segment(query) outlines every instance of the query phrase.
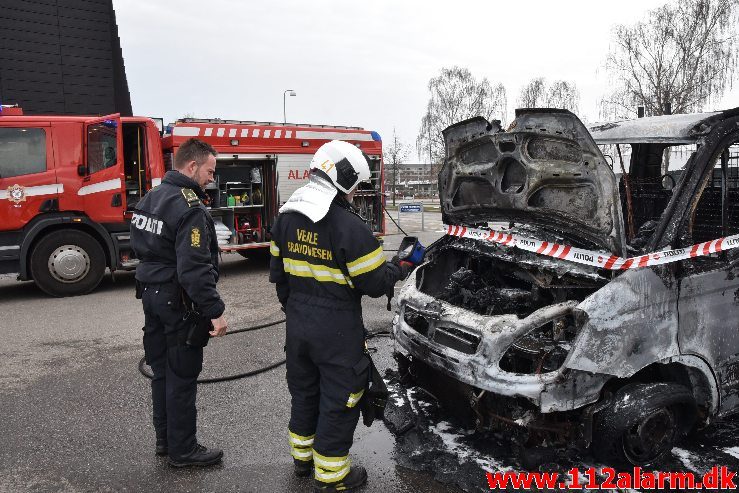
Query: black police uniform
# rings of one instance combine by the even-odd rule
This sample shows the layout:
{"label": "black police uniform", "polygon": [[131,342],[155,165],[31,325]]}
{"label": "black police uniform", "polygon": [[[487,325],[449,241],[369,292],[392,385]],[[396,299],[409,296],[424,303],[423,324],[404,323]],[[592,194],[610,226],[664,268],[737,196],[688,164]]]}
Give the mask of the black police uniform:
{"label": "black police uniform", "polygon": [[159,186],[152,189],[137,205],[131,224],[131,244],[141,264],[137,265],[136,274],[145,315],[145,323],[143,341],[146,360],[153,370],[152,390],[153,419],[158,445],[166,439],[170,458],[181,458],[196,450],[196,380],[202,368],[203,350],[184,343],[189,325],[183,318],[187,310],[184,301],[183,290],[204,318],[215,319],[222,315],[225,307],[216,289],[218,277],[218,246],[213,220],[201,201],[205,196],[203,191],[192,179],[177,171],[168,171]]}
{"label": "black police uniform", "polygon": [[287,380],[292,399],[289,438],[293,457],[299,461],[314,461],[316,480],[326,483],[339,483],[348,473],[350,468],[348,455],[359,416],[358,403],[368,382],[369,361],[364,354],[364,330],[361,305],[361,295],[379,297],[389,292],[402,275],[399,267],[386,261],[382,248],[367,226],[343,197],[337,195],[325,217],[316,223],[298,212],[281,213],[272,229],[270,281],[275,283],[279,300],[286,307],[287,323],[286,345],[287,359]]}

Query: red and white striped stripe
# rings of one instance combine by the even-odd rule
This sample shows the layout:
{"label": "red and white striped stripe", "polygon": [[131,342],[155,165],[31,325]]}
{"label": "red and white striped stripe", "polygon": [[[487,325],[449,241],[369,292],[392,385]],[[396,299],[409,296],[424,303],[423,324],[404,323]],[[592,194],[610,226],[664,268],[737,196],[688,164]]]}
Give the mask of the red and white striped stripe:
{"label": "red and white striped stripe", "polygon": [[684,248],[656,252],[631,258],[624,258],[606,253],[582,249],[560,244],[526,238],[493,230],[472,228],[455,225],[446,226],[448,235],[496,243],[551,257],[610,270],[625,270],[665,264],[696,257],[703,256],[739,247],[739,235],[725,237]]}
{"label": "red and white striped stripe", "polygon": [[212,126],[208,127],[200,126],[177,125],[172,130],[173,136],[188,137],[210,137],[214,135],[223,139],[228,131],[228,138],[235,138],[238,134],[239,138],[264,139],[289,139],[293,138],[301,140],[338,140],[373,141],[372,133],[368,132],[342,132],[331,130],[323,130],[317,129],[307,130],[274,128],[254,127],[244,128],[240,127]]}

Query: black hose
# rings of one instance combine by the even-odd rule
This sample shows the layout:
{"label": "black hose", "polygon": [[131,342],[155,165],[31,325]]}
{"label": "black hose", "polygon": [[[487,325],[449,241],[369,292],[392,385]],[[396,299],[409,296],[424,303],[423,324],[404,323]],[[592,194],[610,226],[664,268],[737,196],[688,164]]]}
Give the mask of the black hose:
{"label": "black hose", "polygon": [[[261,368],[247,372],[238,374],[221,377],[217,377],[197,380],[197,384],[205,384],[229,381],[250,377],[269,371],[286,363],[285,359]],[[229,331],[224,335],[229,335],[239,333],[257,330],[277,325],[285,322],[285,318],[272,322],[257,325]],[[139,372],[145,377],[149,379],[153,379],[153,374],[146,371],[145,366],[145,357],[142,357],[138,365]]]}
{"label": "black hose", "polygon": [[[217,377],[197,380],[197,384],[205,384],[230,381],[251,377],[274,369],[286,363],[286,358],[270,365],[247,372],[221,377]],[[284,318],[274,322],[261,324],[227,332],[225,335],[229,335],[239,333],[257,330],[277,325],[286,321]],[[145,368],[145,357],[142,357],[138,365],[139,372],[145,377],[151,380],[153,378],[153,374],[147,372]],[[376,331],[367,335],[367,340],[375,337],[392,335],[389,331]]]}
{"label": "black hose", "polygon": [[[249,377],[264,373],[280,366],[286,363],[285,359],[261,368],[248,372],[222,377],[217,377],[197,380],[197,384],[205,384],[230,381]],[[139,370],[142,375],[149,379],[153,378],[153,374],[146,372],[144,367],[145,363],[145,357],[139,361]]]}
{"label": "black hose", "polygon": [[408,236],[407,234],[393,218],[387,210],[384,205],[381,205],[384,211],[391,220],[402,233],[406,236]]}
{"label": "black hose", "polygon": [[285,322],[284,317],[283,319],[273,322],[258,325],[229,331],[224,335],[229,335],[239,333],[251,331],[269,327]]}

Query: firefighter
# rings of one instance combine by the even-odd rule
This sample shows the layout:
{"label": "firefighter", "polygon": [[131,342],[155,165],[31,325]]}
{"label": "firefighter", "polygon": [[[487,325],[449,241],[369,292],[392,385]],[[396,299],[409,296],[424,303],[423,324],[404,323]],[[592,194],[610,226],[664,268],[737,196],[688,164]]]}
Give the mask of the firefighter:
{"label": "firefighter", "polygon": [[217,240],[213,220],[201,201],[206,197],[202,187],[214,181],[216,151],[210,145],[190,138],[176,152],[173,170],[166,173],[160,185],[152,189],[137,205],[131,223],[131,244],[140,262],[136,270],[137,294],[142,300],[145,317],[143,342],[146,360],[153,372],[152,386],[153,420],[156,436],[156,455],[168,455],[168,463],[174,467],[207,466],[221,462],[222,450],[202,446],[196,440],[196,382],[202,367],[204,343],[194,343],[193,309],[200,314],[199,319],[205,322],[205,332],[212,322],[210,333],[201,332],[206,342],[209,336],[221,336],[227,331],[227,322],[223,315],[225,307],[216,288],[219,275]]}
{"label": "firefighter", "polygon": [[276,284],[277,295],[286,312],[287,381],[292,400],[289,427],[289,438],[296,476],[308,476],[315,469],[315,491],[345,491],[366,483],[367,473],[363,467],[351,467],[348,455],[359,416],[359,404],[368,382],[369,360],[364,354],[365,331],[362,318],[361,299],[363,295],[378,297],[392,292],[395,282],[407,276],[407,266],[386,262],[382,247],[351,204],[357,185],[370,177],[368,159],[357,147],[342,141],[332,141],[320,147],[310,163],[309,183],[298,189],[283,206],[272,230],[270,273],[270,281]]}

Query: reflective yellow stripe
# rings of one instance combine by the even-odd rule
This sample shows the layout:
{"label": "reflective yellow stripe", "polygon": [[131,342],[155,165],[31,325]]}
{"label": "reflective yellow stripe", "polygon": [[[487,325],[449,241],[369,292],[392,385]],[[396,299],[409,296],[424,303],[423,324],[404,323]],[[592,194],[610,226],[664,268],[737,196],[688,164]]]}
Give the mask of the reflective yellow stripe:
{"label": "reflective yellow stripe", "polygon": [[324,265],[312,264],[302,260],[296,260],[288,258],[283,258],[283,264],[285,272],[297,277],[311,277],[320,282],[334,282],[340,284],[354,286],[339,269],[329,267]]}
{"label": "reflective yellow stripe", "polygon": [[381,246],[375,250],[351,262],[347,263],[347,266],[350,276],[354,277],[373,270],[385,263],[385,256]]}
{"label": "reflective yellow stripe", "polygon": [[381,258],[376,259],[373,263],[369,264],[354,272],[349,274],[353,276],[357,276],[374,270],[382,266],[385,262],[384,254]]}
{"label": "reflective yellow stripe", "polygon": [[315,472],[315,478],[320,481],[326,483],[332,483],[340,481],[346,477],[350,471],[350,467],[347,465],[337,471],[333,472],[324,472],[320,467],[316,467]]}
{"label": "reflective yellow stripe", "polygon": [[316,466],[328,471],[337,471],[343,467],[349,465],[350,461],[348,456],[336,457],[330,457],[324,456],[318,453],[314,449],[313,456]]}
{"label": "reflective yellow stripe", "polygon": [[280,256],[280,250],[279,248],[274,241],[270,241],[270,252],[273,256],[278,257]]}
{"label": "reflective yellow stripe", "polygon": [[303,450],[299,450],[294,448],[291,451],[291,455],[296,459],[303,461],[308,461],[312,460],[312,450],[308,449]]}
{"label": "reflective yellow stripe", "polygon": [[307,436],[302,436],[292,432],[293,431],[288,430],[289,434],[289,441],[291,448],[291,455],[296,459],[302,461],[311,461],[313,453],[312,446],[314,441],[315,435]]}
{"label": "reflective yellow stripe", "polygon": [[361,264],[365,262],[374,260],[378,257],[384,256],[383,251],[381,246],[373,251],[353,261],[347,263],[347,268],[349,269],[350,273],[354,270]]}
{"label": "reflective yellow stripe", "polygon": [[362,396],[365,390],[363,389],[359,392],[350,394],[346,405],[347,407],[352,408],[358,403]]}
{"label": "reflective yellow stripe", "polygon": [[289,431],[289,440],[292,445],[303,446],[311,446],[314,441],[315,435],[307,436],[302,436]]}

